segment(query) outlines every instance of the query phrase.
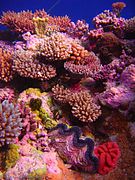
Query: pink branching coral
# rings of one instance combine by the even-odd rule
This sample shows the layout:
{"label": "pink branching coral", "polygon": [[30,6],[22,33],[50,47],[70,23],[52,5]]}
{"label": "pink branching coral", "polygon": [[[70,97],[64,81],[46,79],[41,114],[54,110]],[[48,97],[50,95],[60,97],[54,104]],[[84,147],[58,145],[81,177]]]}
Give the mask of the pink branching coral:
{"label": "pink branching coral", "polygon": [[69,128],[65,125],[64,124],[60,124],[52,130],[49,134],[49,136],[51,139],[51,144],[56,150],[61,157],[62,158],[68,163],[72,165],[74,167],[80,170],[82,170],[86,172],[95,173],[98,167],[98,159],[93,156],[94,141],[93,140],[89,138],[81,139],[81,132],[79,128],[77,127],[73,127]]}
{"label": "pink branching coral", "polygon": [[7,100],[11,102],[14,98],[15,97],[15,93],[13,89],[8,88],[4,87],[6,88],[0,88],[0,102],[1,102],[5,100]]}
{"label": "pink branching coral", "polygon": [[50,149],[48,146],[50,139],[49,141],[48,136],[46,132],[42,129],[39,130],[34,132],[30,132],[25,135],[21,140],[19,143],[19,144],[23,144],[24,145],[28,143],[30,144],[38,150],[42,151],[43,152],[48,152]]}
{"label": "pink branching coral", "polygon": [[100,106],[95,103],[92,97],[87,91],[73,92],[67,89],[66,89],[62,86],[57,85],[52,88],[53,94],[54,99],[59,102],[62,103],[68,103],[71,107],[72,108],[71,111],[74,117],[75,117],[81,121],[84,122],[92,122],[96,120],[101,114]]}
{"label": "pink branching coral", "polygon": [[82,92],[74,93],[70,96],[68,97],[67,95],[68,101],[69,103],[72,108],[71,113],[72,111],[73,116],[74,116],[81,121],[86,122],[92,122],[96,120],[101,114],[101,110],[99,105],[96,104],[91,96],[88,92],[86,92],[80,91]]}
{"label": "pink branching coral", "polygon": [[79,38],[79,39],[87,34],[89,30],[89,24],[88,24],[83,20],[78,20],[76,23],[72,22],[71,25],[71,27],[69,28],[67,33],[72,37],[75,38]]}
{"label": "pink branching coral", "polygon": [[66,103],[67,101],[66,96],[67,96],[72,93],[71,92],[69,89],[65,89],[64,86],[61,85],[61,86],[58,84],[52,88],[53,95],[54,99],[60,103]]}
{"label": "pink branching coral", "polygon": [[40,80],[46,80],[50,79],[56,75],[56,71],[54,67],[50,65],[46,65],[37,61],[32,55],[34,55],[31,52],[22,50],[20,51],[16,51],[15,56],[14,54],[13,67],[14,71],[18,73],[19,75],[23,77],[27,77]]}
{"label": "pink branching coral", "polygon": [[8,11],[4,13],[0,20],[0,23],[7,26],[9,28],[13,31],[20,33],[28,32],[35,33],[35,27],[34,23],[33,18],[39,17],[41,18],[45,18],[49,21],[47,21],[48,26],[53,27],[53,26],[56,27],[57,30],[61,32],[66,32],[67,30],[71,25],[71,20],[67,17],[69,16],[60,17],[62,16],[54,17],[53,17],[49,15],[43,10],[39,10],[34,13],[33,13],[30,11],[24,11],[16,13],[17,12],[12,11]]}
{"label": "pink branching coral", "polygon": [[0,49],[0,80],[7,82],[11,80],[13,77],[12,62],[12,52],[7,51],[1,48]]}
{"label": "pink branching coral", "polygon": [[64,68],[70,72],[75,75],[87,77],[92,76],[100,70],[100,61],[98,57],[92,52],[90,52],[85,58],[80,60],[79,62],[73,61],[68,61],[64,63]]}
{"label": "pink branching coral", "polygon": [[99,166],[98,170],[99,174],[104,175],[108,173],[113,170],[116,166],[119,158],[120,156],[120,150],[118,145],[116,144],[118,143],[112,142],[108,142],[106,143],[105,143],[96,147],[94,150],[95,155],[96,155],[99,160]]}
{"label": "pink branching coral", "polygon": [[19,111],[19,106],[9,102],[8,100],[4,100],[0,105],[0,147],[6,145],[13,143],[16,137],[17,138],[21,133],[22,126],[22,122],[21,113]]}
{"label": "pink branching coral", "polygon": [[119,19],[115,13],[108,11],[110,10],[105,10],[104,12],[98,15],[94,18],[93,17],[93,22],[96,28],[99,28],[103,27],[101,28],[106,29],[110,31],[110,30],[113,31],[111,30],[118,32],[116,31],[120,32],[124,30],[122,30],[125,24],[125,19],[121,17]]}
{"label": "pink branching coral", "polygon": [[31,109],[24,104],[25,103],[21,101],[21,102],[18,103],[20,113],[21,113],[20,117],[22,118],[22,129],[21,134],[22,136],[29,132],[36,130],[37,127],[39,126],[37,125],[38,123],[36,119],[36,115],[35,117],[34,113],[32,113]]}
{"label": "pink branching coral", "polygon": [[33,19],[33,15],[31,11],[24,11],[17,13],[16,13],[13,11],[9,11],[4,13],[3,14],[3,15],[1,19],[0,18],[0,23],[7,26],[8,27],[12,30],[20,33],[26,32],[28,31],[33,32],[34,30],[34,25],[32,19]]}

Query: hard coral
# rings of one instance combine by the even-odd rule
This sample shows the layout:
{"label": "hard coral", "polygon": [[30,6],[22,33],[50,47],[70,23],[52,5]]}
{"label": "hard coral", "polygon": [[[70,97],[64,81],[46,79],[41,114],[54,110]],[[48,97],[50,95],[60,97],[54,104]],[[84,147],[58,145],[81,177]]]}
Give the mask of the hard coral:
{"label": "hard coral", "polygon": [[78,127],[74,127],[68,128],[66,125],[62,124],[58,124],[49,134],[50,139],[51,137],[51,144],[56,150],[61,157],[62,158],[68,163],[72,165],[72,166],[76,168],[87,172],[94,173],[97,171],[98,165],[98,159],[93,156],[94,141],[92,139],[88,138],[82,139],[80,138],[81,134],[81,132],[79,128]]}
{"label": "hard coral", "polygon": [[2,146],[10,144],[14,142],[15,138],[19,136],[21,134],[22,124],[22,120],[20,116],[22,114],[19,111],[19,106],[9,102],[8,100],[4,100],[0,105],[0,146]]}
{"label": "hard coral", "polygon": [[22,51],[16,51],[15,56],[14,54],[13,67],[14,71],[18,73],[20,76],[25,77],[31,78],[34,79],[42,80],[46,80],[50,79],[56,75],[56,71],[54,67],[50,65],[46,65],[37,61],[32,55],[32,53],[28,51],[20,50]]}
{"label": "hard coral", "polygon": [[5,100],[7,100],[11,102],[14,98],[15,97],[15,93],[13,89],[8,88],[4,87],[6,88],[0,88],[0,102],[1,102]]}
{"label": "hard coral", "polygon": [[0,80],[7,82],[13,79],[13,75],[12,64],[12,53],[1,48],[0,49]]}
{"label": "hard coral", "polygon": [[58,84],[52,88],[53,96],[56,101],[60,103],[66,103],[67,101],[66,96],[70,94],[72,92],[68,89],[65,89],[64,86],[61,85],[61,86]]}
{"label": "hard coral", "polygon": [[63,86],[56,85],[56,86],[52,88],[53,94],[54,99],[59,102],[63,104],[66,103],[70,105],[71,107],[71,111],[74,117],[75,117],[79,120],[83,122],[92,122],[96,120],[101,114],[101,111],[100,106],[95,103],[92,97],[87,91],[73,92],[71,90],[63,88],[65,87]]}
{"label": "hard coral", "polygon": [[78,76],[79,77],[87,77],[92,76],[100,70],[100,61],[98,57],[92,52],[91,52],[85,57],[80,59],[82,60],[78,61],[68,61],[64,63],[64,68],[68,71],[74,75]]}
{"label": "hard coral", "polygon": [[16,13],[13,11],[8,11],[4,13],[3,14],[3,15],[0,20],[0,23],[7,26],[8,27],[12,30],[16,32],[23,33],[28,31],[33,32],[34,32],[34,25],[32,19],[33,19],[33,15],[31,11],[24,11],[17,13]]}
{"label": "hard coral", "polygon": [[125,9],[126,5],[124,2],[116,2],[112,4],[113,11],[119,18],[120,14],[120,13],[123,9],[124,7]]}
{"label": "hard coral", "polygon": [[119,158],[120,157],[120,153],[119,146],[118,147],[117,143],[113,142],[109,142],[105,143],[101,145],[100,145],[94,149],[94,153],[97,157],[99,160],[99,164],[98,173],[102,175],[104,175],[108,173],[113,170],[116,166]]}
{"label": "hard coral", "polygon": [[66,98],[69,98],[68,101],[72,108],[71,113],[72,111],[73,116],[74,116],[81,121],[86,122],[92,122],[96,120],[101,114],[101,111],[100,106],[95,103],[93,99],[89,93],[84,91],[84,93],[83,91],[76,93],[74,93],[70,96]]}

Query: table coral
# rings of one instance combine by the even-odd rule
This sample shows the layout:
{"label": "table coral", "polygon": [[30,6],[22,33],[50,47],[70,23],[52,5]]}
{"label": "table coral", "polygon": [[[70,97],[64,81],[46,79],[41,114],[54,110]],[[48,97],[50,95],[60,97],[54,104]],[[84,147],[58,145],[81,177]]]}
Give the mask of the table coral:
{"label": "table coral", "polygon": [[64,68],[68,71],[74,75],[82,77],[87,77],[92,76],[97,73],[100,69],[100,61],[98,57],[93,53],[95,52],[89,52],[89,54],[83,59],[82,57],[81,60],[79,62],[75,61],[68,61],[64,63]]}
{"label": "table coral", "polygon": [[51,139],[51,144],[56,150],[59,154],[66,162],[70,164],[74,167],[78,169],[84,170],[84,171],[93,173],[96,172],[96,171],[98,167],[98,159],[93,156],[94,141],[92,139],[88,138],[83,139],[83,138],[79,137],[81,136],[81,132],[79,128],[77,127],[73,127],[69,128],[65,125],[64,124],[60,124],[54,128],[49,134],[49,136]]}
{"label": "table coral", "polygon": [[99,174],[104,175],[111,171],[116,167],[118,160],[120,156],[120,152],[119,147],[117,144],[118,143],[112,142],[108,142],[106,143],[105,143],[101,145],[100,145],[94,149],[95,156],[96,155],[99,159],[99,166],[98,170]]}

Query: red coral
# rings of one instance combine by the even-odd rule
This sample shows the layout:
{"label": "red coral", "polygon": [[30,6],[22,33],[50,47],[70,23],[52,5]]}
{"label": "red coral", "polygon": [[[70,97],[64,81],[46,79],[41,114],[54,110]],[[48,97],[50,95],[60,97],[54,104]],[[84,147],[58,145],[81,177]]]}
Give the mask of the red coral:
{"label": "red coral", "polygon": [[118,143],[112,142],[108,142],[103,144],[95,148],[94,152],[95,154],[99,159],[99,168],[98,170],[99,174],[104,175],[108,173],[113,169],[115,168],[118,160],[120,156],[120,152],[119,147],[117,144]]}

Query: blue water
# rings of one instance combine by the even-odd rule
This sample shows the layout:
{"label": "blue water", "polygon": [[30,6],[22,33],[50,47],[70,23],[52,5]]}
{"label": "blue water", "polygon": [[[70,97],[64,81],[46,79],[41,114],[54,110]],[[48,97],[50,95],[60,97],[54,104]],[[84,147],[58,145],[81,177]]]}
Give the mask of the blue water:
{"label": "blue water", "polygon": [[[71,21],[76,21],[79,19],[85,19],[87,23],[91,23],[92,18],[106,9],[111,9],[111,4],[114,2],[118,2],[114,0],[0,0],[0,14],[2,14],[2,11],[14,10],[15,11],[27,10],[28,9],[34,11],[37,9],[42,9],[44,8],[49,14],[53,16],[54,15],[58,16],[58,15],[62,16],[67,15],[73,20]],[[134,16],[135,14],[135,0],[123,0],[127,5],[127,7],[123,10],[122,15],[122,16],[126,18],[130,18]]]}

